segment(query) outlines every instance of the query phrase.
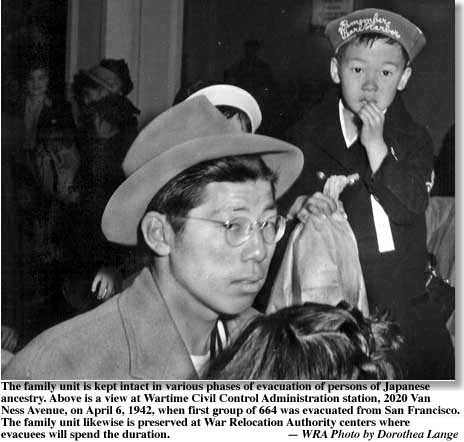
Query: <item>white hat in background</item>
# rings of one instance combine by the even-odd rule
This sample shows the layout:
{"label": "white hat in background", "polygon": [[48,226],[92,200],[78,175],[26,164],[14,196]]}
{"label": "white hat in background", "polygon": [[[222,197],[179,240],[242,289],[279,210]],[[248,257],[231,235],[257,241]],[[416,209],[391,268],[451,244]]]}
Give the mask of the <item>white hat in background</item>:
{"label": "white hat in background", "polygon": [[235,107],[243,111],[250,118],[252,133],[256,131],[261,123],[262,119],[262,114],[259,105],[253,96],[242,88],[227,84],[219,84],[206,87],[197,91],[188,97],[187,100],[200,95],[204,95],[214,106],[226,105]]}

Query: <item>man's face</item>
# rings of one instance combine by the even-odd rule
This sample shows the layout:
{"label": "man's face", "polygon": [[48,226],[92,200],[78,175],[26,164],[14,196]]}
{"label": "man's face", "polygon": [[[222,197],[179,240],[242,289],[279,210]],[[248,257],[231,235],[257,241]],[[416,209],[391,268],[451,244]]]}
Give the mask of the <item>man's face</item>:
{"label": "man's face", "polygon": [[[230,246],[226,240],[225,228],[220,224],[194,219],[187,219],[183,231],[176,236],[175,243],[170,252],[170,270],[184,301],[190,304],[190,308],[206,318],[211,318],[221,314],[237,314],[250,307],[264,283],[275,245],[264,242],[261,231],[254,231],[246,242],[236,247]],[[204,218],[222,221],[227,221],[239,216],[248,218],[252,221],[266,219],[277,214],[271,184],[267,181],[259,180],[240,183],[222,182],[211,183],[205,186],[203,203],[189,212],[187,216]]]}
{"label": "man's face", "polygon": [[331,75],[334,82],[341,85],[342,93],[345,104],[355,115],[368,103],[374,103],[381,111],[385,111],[391,104],[398,90],[404,90],[411,73],[411,67],[404,67],[405,63],[400,45],[394,44],[389,44],[382,40],[376,40],[372,45],[362,44],[349,44],[340,63],[334,57],[331,62]]}

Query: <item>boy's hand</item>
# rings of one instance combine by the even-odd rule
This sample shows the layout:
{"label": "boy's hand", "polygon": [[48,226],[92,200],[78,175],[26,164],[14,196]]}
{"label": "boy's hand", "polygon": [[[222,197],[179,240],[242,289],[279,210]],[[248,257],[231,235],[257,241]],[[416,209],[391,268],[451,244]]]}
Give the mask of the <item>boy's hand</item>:
{"label": "boy's hand", "polygon": [[326,216],[329,216],[337,210],[337,202],[330,197],[319,192],[314,193],[316,194],[300,196],[294,202],[287,215],[287,219],[298,218],[299,221],[304,222],[312,215],[322,218]]}
{"label": "boy's hand", "polygon": [[362,122],[362,127],[360,133],[360,140],[366,150],[371,168],[372,172],[375,173],[388,152],[388,148],[383,137],[383,131],[385,116],[383,112],[378,108],[376,104],[371,102],[363,106],[358,115]]}

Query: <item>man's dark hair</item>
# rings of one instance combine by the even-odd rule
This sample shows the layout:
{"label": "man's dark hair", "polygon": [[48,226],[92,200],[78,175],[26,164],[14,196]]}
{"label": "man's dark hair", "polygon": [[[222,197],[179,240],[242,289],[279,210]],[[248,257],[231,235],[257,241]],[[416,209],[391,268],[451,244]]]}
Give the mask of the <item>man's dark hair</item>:
{"label": "man's dark hair", "polygon": [[179,218],[187,215],[189,211],[201,204],[205,196],[204,191],[207,184],[215,182],[232,182],[236,183],[248,181],[265,180],[271,183],[273,194],[275,194],[275,184],[277,180],[277,176],[266,164],[259,155],[243,155],[239,156],[232,156],[201,162],[185,170],[172,179],[159,190],[148,205],[147,211],[156,211],[166,215],[175,233],[180,232],[183,228],[185,220]]}
{"label": "man's dark hair", "polygon": [[226,105],[216,105],[217,108],[228,120],[236,115],[238,115],[240,121],[244,126],[247,133],[251,133],[252,131],[251,121],[248,115],[241,109],[234,106]]}
{"label": "man's dark hair", "polygon": [[351,45],[358,45],[363,44],[363,45],[372,47],[372,46],[376,41],[380,40],[390,45],[398,45],[401,49],[404,61],[404,68],[410,65],[410,60],[408,54],[402,45],[396,40],[379,33],[372,32],[358,35],[354,39],[343,45],[339,48],[335,55],[336,58],[339,63],[343,60],[347,47]]}

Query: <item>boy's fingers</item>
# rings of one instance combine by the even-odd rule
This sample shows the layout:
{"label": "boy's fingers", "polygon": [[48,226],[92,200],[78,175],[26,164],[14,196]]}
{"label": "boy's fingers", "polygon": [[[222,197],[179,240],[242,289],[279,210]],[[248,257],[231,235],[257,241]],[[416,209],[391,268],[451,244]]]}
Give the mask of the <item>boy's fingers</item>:
{"label": "boy's fingers", "polygon": [[370,119],[368,114],[364,107],[362,108],[358,114],[359,117],[364,125],[371,125]]}
{"label": "boy's fingers", "polygon": [[291,219],[298,215],[304,206],[305,201],[309,198],[306,194],[301,196],[297,197],[289,210],[287,215],[287,219]]}
{"label": "boy's fingers", "polygon": [[315,214],[323,214],[329,217],[337,208],[336,201],[332,198],[319,192],[318,192],[311,196],[308,200],[305,205],[305,207],[310,213]]}
{"label": "boy's fingers", "polygon": [[382,113],[376,105],[372,103],[369,103],[362,108],[374,123],[375,121],[378,125],[379,124],[383,121],[384,117],[383,113]]}
{"label": "boy's fingers", "polygon": [[358,181],[360,177],[358,173],[356,173],[347,176],[348,184],[352,185],[353,184]]}

